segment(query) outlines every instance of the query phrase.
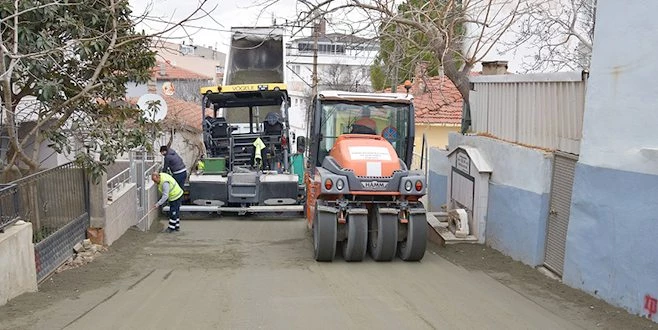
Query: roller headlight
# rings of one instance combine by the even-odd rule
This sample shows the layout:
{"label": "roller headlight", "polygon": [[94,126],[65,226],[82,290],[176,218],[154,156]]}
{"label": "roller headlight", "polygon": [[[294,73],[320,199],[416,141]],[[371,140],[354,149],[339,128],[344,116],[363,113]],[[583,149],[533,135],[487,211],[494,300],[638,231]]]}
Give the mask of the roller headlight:
{"label": "roller headlight", "polygon": [[405,187],[404,187],[406,191],[411,191],[412,187],[412,182],[410,181],[406,181],[405,183]]}
{"label": "roller headlight", "polygon": [[336,186],[337,190],[342,190],[344,187],[344,181],[342,179],[338,179],[336,182]]}

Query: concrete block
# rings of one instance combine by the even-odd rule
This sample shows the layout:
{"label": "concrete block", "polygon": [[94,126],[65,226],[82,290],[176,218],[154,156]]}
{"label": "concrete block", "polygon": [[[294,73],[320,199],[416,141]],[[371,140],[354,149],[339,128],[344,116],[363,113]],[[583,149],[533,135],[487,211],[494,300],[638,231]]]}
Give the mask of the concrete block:
{"label": "concrete block", "polygon": [[77,253],[81,252],[83,250],[83,246],[80,242],[76,244],[73,248],[74,252]]}
{"label": "concrete block", "polygon": [[0,234],[0,276],[0,306],[4,305],[7,301],[17,296],[27,292],[37,292],[37,287],[36,268],[34,246],[32,242],[32,223],[21,223],[6,228],[5,232]]}
{"label": "concrete block", "polygon": [[92,246],[92,244],[91,240],[87,239],[86,239],[82,241],[82,245],[85,250],[89,250]]}

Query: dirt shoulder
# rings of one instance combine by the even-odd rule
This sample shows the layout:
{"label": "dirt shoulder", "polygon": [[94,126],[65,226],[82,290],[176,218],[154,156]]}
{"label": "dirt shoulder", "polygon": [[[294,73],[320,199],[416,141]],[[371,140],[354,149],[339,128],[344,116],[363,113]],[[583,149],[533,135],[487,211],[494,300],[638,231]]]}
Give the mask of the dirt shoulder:
{"label": "dirt shoulder", "polygon": [[[38,292],[23,294],[11,300],[5,305],[0,307],[0,320],[10,320],[26,316],[45,309],[65,299],[75,300],[84,292],[95,289],[101,286],[130,276],[132,260],[143,250],[145,244],[155,239],[159,227],[156,222],[151,232],[145,233],[133,228],[130,229],[105,252],[98,256],[91,264],[54,274],[40,284]],[[0,322],[0,328],[2,328],[2,322]]]}
{"label": "dirt shoulder", "polygon": [[442,247],[431,244],[428,249],[451,262],[472,271],[482,271],[496,280],[546,309],[560,314],[567,313],[569,317],[575,320],[596,320],[597,327],[603,329],[654,329],[658,328],[657,324],[645,318],[630,314],[623,309],[612,306],[604,301],[579,290],[567,286],[556,280],[549,278],[535,269],[512,259],[491,248],[475,244],[467,244],[449,245]]}

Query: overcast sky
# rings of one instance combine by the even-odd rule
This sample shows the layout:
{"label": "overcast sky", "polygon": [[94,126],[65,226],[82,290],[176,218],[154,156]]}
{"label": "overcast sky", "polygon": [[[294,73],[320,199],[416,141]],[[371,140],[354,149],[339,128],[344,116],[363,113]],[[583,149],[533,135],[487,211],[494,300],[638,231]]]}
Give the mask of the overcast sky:
{"label": "overcast sky", "polygon": [[[186,24],[190,26],[183,31],[179,29],[168,34],[166,37],[188,39],[185,34],[190,34],[194,44],[218,47],[220,51],[227,52],[230,35],[227,31],[233,26],[253,26],[257,25],[268,26],[272,24],[273,17],[277,18],[277,24],[283,23],[286,18],[290,20],[295,19],[297,0],[279,0],[273,5],[263,10],[262,3],[266,0],[210,0],[203,6],[208,12],[216,6],[215,10],[208,16]],[[134,15],[140,15],[149,9],[150,16],[173,22],[178,21],[191,14],[198,7],[199,1],[195,0],[182,1],[178,0],[130,0]],[[149,20],[138,26],[148,32],[164,30],[166,25]],[[204,16],[200,14],[196,17]]]}
{"label": "overcast sky", "polygon": [[[283,24],[286,19],[293,21],[297,16],[297,0],[208,0],[203,8],[209,11],[216,7],[208,16],[187,23],[186,31],[179,29],[167,34],[167,38],[177,38],[177,42],[184,40],[189,41],[187,34],[191,35],[194,44],[204,46],[215,46],[221,51],[227,53],[229,45],[230,28],[236,26],[271,26],[274,17],[278,24]],[[177,22],[193,13],[199,4],[199,0],[130,0],[134,15],[140,15],[148,11],[150,17],[172,22]],[[166,29],[166,25],[149,19],[138,27],[148,32],[161,31]],[[327,18],[334,23],[328,27],[329,33],[333,29],[342,32],[349,33],[346,27],[338,24],[346,19],[339,14],[333,16],[341,16],[340,19]],[[357,13],[353,13],[347,16],[353,17],[351,21],[359,21],[363,16]],[[198,18],[206,14],[201,13],[195,16]],[[265,9],[264,3],[272,4]],[[300,4],[300,9],[305,8]],[[365,24],[358,27],[371,25]],[[308,30],[304,32],[308,35]]]}

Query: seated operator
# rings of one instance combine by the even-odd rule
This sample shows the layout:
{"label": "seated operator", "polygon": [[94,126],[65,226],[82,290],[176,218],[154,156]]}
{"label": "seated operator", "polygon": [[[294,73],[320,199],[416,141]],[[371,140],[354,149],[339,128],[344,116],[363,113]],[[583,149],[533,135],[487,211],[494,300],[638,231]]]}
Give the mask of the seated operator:
{"label": "seated operator", "polygon": [[354,122],[351,129],[351,134],[366,134],[377,135],[376,126],[376,122],[372,119],[367,117],[363,117]]}

